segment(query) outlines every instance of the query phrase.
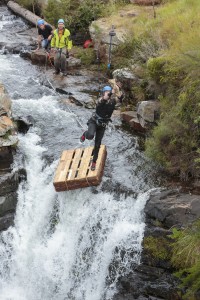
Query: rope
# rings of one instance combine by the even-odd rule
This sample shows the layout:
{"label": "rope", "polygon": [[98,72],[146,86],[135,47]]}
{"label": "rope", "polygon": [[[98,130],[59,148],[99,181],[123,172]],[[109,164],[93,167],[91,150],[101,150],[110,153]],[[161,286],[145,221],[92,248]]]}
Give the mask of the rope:
{"label": "rope", "polygon": [[88,180],[88,177],[87,176],[85,177],[89,188],[90,185],[91,187],[91,185]]}
{"label": "rope", "polygon": [[[72,111],[67,105],[67,107],[68,111],[75,116],[75,118],[77,122],[83,130],[85,130],[84,126],[82,124],[79,119],[79,117],[73,112]],[[59,93],[58,93],[52,84],[49,80],[49,79],[46,78],[46,79],[54,91],[55,94],[59,96],[60,99],[61,97]]]}
{"label": "rope", "polygon": [[65,178],[65,184],[68,192],[69,189],[67,183],[67,178]]}

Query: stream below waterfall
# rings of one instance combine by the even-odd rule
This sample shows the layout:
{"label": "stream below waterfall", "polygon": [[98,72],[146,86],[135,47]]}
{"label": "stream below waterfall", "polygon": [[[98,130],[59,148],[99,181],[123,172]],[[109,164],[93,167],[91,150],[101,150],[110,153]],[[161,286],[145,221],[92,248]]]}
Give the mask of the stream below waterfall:
{"label": "stream below waterfall", "polygon": [[[14,116],[32,116],[34,124],[25,135],[20,134],[18,149],[14,159],[13,168],[25,168],[27,173],[27,180],[20,183],[18,194],[18,203],[15,217],[14,226],[0,234],[0,300],[111,300],[115,296],[118,277],[129,273],[133,265],[140,262],[141,245],[145,227],[143,210],[151,190],[157,187],[154,174],[155,169],[139,150],[137,138],[121,129],[118,115],[113,117],[113,127],[107,129],[103,142],[107,147],[108,155],[101,185],[73,191],[56,193],[52,183],[61,152],[66,149],[80,147],[79,138],[83,131],[77,122],[76,115],[84,126],[92,112],[84,108],[64,103],[61,96],[55,95],[53,90],[41,84],[41,68],[33,65],[19,56],[1,51],[0,60],[0,80],[5,86],[12,100],[12,110]],[[91,73],[82,71],[82,76],[68,76],[70,92],[77,97],[87,98],[91,96],[83,92],[84,85],[95,91],[96,84]],[[0,9],[0,33],[4,41],[8,29],[13,33],[28,27],[20,18],[13,16],[3,5]],[[86,142],[85,147],[94,143]],[[12,37],[17,40],[17,33]]]}

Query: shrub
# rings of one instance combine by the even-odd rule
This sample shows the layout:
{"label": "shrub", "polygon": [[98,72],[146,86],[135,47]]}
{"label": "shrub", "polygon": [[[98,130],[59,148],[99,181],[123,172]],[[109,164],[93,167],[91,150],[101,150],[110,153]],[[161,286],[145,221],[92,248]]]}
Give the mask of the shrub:
{"label": "shrub", "polygon": [[37,15],[40,15],[42,10],[43,2],[42,0],[35,0],[29,1],[31,0],[17,0],[16,2],[20,5],[31,11]]}
{"label": "shrub", "polygon": [[81,59],[82,64],[86,65],[90,65],[94,63],[96,58],[94,49],[92,48],[87,48],[85,49],[76,47],[76,57]]}
{"label": "shrub", "polygon": [[183,297],[183,299],[198,299],[194,296],[200,289],[200,220],[198,220],[190,226],[184,230],[180,231],[173,229],[173,233],[172,237],[175,240],[172,246],[172,257],[171,259],[173,266],[179,271],[175,274],[182,280],[182,287],[186,287],[186,293]]}
{"label": "shrub", "polygon": [[88,29],[88,27],[91,22],[101,16],[101,12],[103,8],[103,4],[96,0],[95,1],[89,0],[81,1],[75,0],[77,1],[67,0],[49,0],[47,5],[45,8],[44,13],[45,17],[48,22],[57,26],[57,20],[62,17],[66,21],[67,25],[71,32],[75,32],[75,31],[84,29],[86,32]]}

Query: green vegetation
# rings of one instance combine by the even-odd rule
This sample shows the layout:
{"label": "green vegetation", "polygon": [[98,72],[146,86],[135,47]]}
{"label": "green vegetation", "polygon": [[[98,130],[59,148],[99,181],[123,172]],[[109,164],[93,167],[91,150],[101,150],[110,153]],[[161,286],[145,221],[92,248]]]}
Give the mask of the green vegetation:
{"label": "green vegetation", "polygon": [[[199,32],[200,20],[196,12],[200,10],[200,1],[196,0],[187,1],[185,0],[179,0],[175,1],[169,1],[164,5],[156,9],[156,20],[150,9],[141,13],[139,17],[133,21],[129,28],[129,35],[125,43],[119,46],[115,53],[114,62],[117,67],[124,67],[132,65],[135,73],[134,66],[139,65],[143,70],[143,76],[138,85],[134,86],[134,101],[146,99],[159,99],[161,106],[160,120],[146,141],[146,153],[149,157],[158,162],[165,167],[170,174],[179,176],[183,180],[187,180],[191,177],[199,178],[200,172],[200,161],[199,157],[200,149],[200,107],[199,103],[200,95],[200,41]],[[152,82],[154,89],[151,89]]]}
{"label": "green vegetation", "polygon": [[63,18],[66,22],[68,27],[72,33],[77,31],[87,31],[90,23],[94,20],[102,16],[102,11],[104,6],[101,1],[93,0],[78,1],[78,0],[73,1],[71,0],[49,0],[44,10],[44,16],[47,21],[52,24],[56,26],[58,18]]}
{"label": "green vegetation", "polygon": [[160,237],[156,237],[158,238],[151,236],[144,238],[143,243],[144,249],[150,252],[153,259],[157,260],[158,259],[165,260],[169,260],[170,258],[170,244],[167,240],[166,238]]}
{"label": "green vegetation", "polygon": [[182,298],[186,300],[191,300],[200,299],[196,296],[200,289],[200,220],[199,220],[186,229],[181,231],[174,229],[172,237],[173,237],[175,241],[172,247],[172,256],[171,260],[173,265],[177,270],[176,275],[181,279],[182,283],[182,287],[187,288],[186,293]]}
{"label": "green vegetation", "polygon": [[95,62],[96,58],[95,53],[93,49],[94,48],[88,48],[86,49],[82,48],[74,47],[75,49],[75,53],[76,51],[75,55],[76,57],[81,59],[82,64],[86,65],[90,65]]}
{"label": "green vegetation", "polygon": [[22,6],[33,12],[38,15],[42,14],[41,13],[44,0],[17,0],[16,2],[20,4]]}

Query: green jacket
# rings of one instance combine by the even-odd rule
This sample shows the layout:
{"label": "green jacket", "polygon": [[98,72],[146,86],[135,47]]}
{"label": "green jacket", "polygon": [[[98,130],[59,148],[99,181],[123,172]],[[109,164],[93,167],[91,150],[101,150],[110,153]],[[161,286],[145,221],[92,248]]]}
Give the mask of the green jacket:
{"label": "green jacket", "polygon": [[53,38],[51,40],[51,47],[54,48],[62,48],[66,47],[69,51],[72,47],[72,42],[70,38],[70,31],[67,29],[65,29],[61,38],[59,40],[58,30],[57,28],[54,32]]}

